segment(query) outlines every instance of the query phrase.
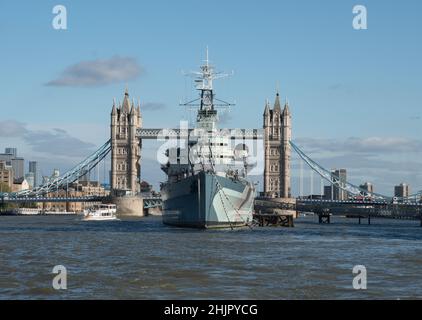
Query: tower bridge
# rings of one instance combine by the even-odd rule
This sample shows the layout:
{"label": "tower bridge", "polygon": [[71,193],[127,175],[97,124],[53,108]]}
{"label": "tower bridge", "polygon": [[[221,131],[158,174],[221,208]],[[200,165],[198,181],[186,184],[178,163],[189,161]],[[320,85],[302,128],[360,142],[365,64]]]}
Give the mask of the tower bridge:
{"label": "tower bridge", "polygon": [[[291,116],[289,104],[286,102],[282,108],[278,92],[272,109],[267,101],[264,109],[262,129],[221,129],[212,131],[213,134],[223,135],[239,142],[249,140],[263,144],[264,174],[264,191],[257,197],[256,204],[258,209],[273,208],[280,209],[286,212],[301,212],[312,211],[324,217],[335,214],[362,217],[405,217],[415,219],[421,216],[422,209],[422,191],[406,198],[394,198],[365,190],[339,178],[333,180],[333,173],[319,165],[291,140]],[[21,203],[36,202],[85,202],[114,201],[125,213],[143,215],[143,210],[161,206],[161,199],[158,195],[142,194],[140,189],[141,175],[141,153],[143,140],[172,139],[187,139],[196,134],[195,129],[176,128],[172,129],[152,128],[143,128],[143,124],[140,104],[130,100],[127,89],[122,103],[113,102],[111,113],[110,139],[96,151],[63,175],[34,189],[11,193],[0,193],[0,203],[11,202]],[[299,155],[300,160],[330,185],[345,191],[349,196],[359,197],[363,200],[347,201],[324,200],[293,198],[291,194],[291,155],[292,151]],[[57,190],[66,190],[67,186],[93,170],[111,152],[110,196],[60,197],[54,195]],[[371,204],[366,201],[367,197],[371,199]]]}
{"label": "tower bridge", "polygon": [[[125,214],[131,214],[140,215],[143,207],[142,202],[142,198],[139,198],[141,177],[141,153],[143,140],[176,139],[190,139],[204,132],[198,129],[187,129],[180,128],[176,129],[148,128],[143,128],[142,118],[139,101],[137,106],[134,101],[129,99],[129,94],[127,90],[125,91],[123,102],[118,104],[114,100],[111,113],[111,137],[110,141],[111,159],[111,198]],[[241,143],[247,140],[259,140],[263,138],[262,130],[256,129],[221,129],[211,131],[206,133],[228,137],[232,140],[237,140]]]}

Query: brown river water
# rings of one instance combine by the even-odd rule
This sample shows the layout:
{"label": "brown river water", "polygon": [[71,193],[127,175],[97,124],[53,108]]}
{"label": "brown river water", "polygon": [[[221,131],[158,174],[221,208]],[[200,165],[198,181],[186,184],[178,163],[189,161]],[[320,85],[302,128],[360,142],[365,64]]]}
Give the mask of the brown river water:
{"label": "brown river water", "polygon": [[[356,220],[335,217],[330,225],[318,225],[316,216],[296,219],[294,228],[261,228],[232,230],[196,230],[175,228],[162,225],[160,216],[119,221],[99,222],[81,222],[74,216],[0,216],[0,299],[383,299],[422,298],[422,229],[417,221],[372,220],[371,225],[358,225]],[[367,270],[367,290],[355,290],[352,285],[353,277],[352,270],[355,265],[364,265]],[[65,265],[67,273],[67,289],[55,290],[51,284],[55,276],[52,272],[54,265]]]}

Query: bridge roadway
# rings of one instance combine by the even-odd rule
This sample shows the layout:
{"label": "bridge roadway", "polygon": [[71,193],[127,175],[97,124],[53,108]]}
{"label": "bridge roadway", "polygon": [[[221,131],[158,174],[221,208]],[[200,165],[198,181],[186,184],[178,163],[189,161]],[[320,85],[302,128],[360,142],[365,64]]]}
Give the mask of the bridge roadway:
{"label": "bridge roadway", "polygon": [[62,202],[99,202],[108,199],[108,197],[104,196],[96,196],[74,197],[47,197],[40,196],[36,197],[4,197],[0,198],[0,203],[21,203],[44,202],[55,202],[53,203]]}
{"label": "bridge roadway", "polygon": [[364,201],[344,200],[345,201],[334,200],[297,199],[296,210],[300,212],[313,212],[319,215],[334,215],[361,218],[384,218],[407,219],[418,220],[422,219],[422,203],[393,203],[378,201]]}
{"label": "bridge roadway", "polygon": [[305,199],[296,198],[296,204],[287,203],[272,201],[269,199],[257,198],[255,201],[255,205],[259,207],[268,207],[289,210],[293,209],[300,213],[312,212],[318,215],[324,216],[333,215],[360,218],[384,218],[407,219],[417,220],[422,219],[422,203],[391,203],[383,201],[367,201],[347,200],[343,201],[335,200]]}
{"label": "bridge roadway", "polygon": [[[287,210],[295,210],[298,212],[312,212],[318,215],[326,216],[329,215],[345,216],[359,218],[388,218],[422,220],[422,203],[391,203],[383,201],[366,201],[346,200],[342,201],[336,200],[304,199],[298,198],[295,203],[286,203],[273,201],[263,198],[256,198],[255,203],[255,207],[260,207],[277,208]],[[110,201],[109,196],[62,197],[48,197],[44,196],[32,197],[9,197],[1,196],[0,203],[20,203],[43,202],[97,202]],[[144,208],[160,207],[162,203],[160,196],[146,194],[142,196],[144,203]]]}
{"label": "bridge roadway", "polygon": [[[180,138],[184,139],[189,137],[193,138],[197,137],[197,134],[201,134],[203,131],[196,129],[189,128],[183,129],[167,129],[141,128],[136,130],[136,134],[139,139],[148,139],[173,138]],[[247,139],[254,140],[263,139],[263,129],[221,129],[217,131],[218,135],[224,136],[233,140],[236,139]]]}
{"label": "bridge roadway", "polygon": [[[8,197],[2,196],[0,199],[0,204],[5,203],[30,203],[49,202],[53,203],[72,202],[106,202],[111,200],[109,196],[95,196],[73,197],[48,197],[44,196],[30,197]],[[148,209],[149,208],[158,207],[162,204],[161,197],[148,194],[149,195],[141,196],[144,204],[144,208]]]}

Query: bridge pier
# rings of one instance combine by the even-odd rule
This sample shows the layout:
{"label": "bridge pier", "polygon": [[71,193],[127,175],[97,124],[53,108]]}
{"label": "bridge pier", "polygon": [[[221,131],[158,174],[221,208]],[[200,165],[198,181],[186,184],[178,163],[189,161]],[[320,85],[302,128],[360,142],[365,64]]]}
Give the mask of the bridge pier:
{"label": "bridge pier", "polygon": [[142,217],[144,216],[143,199],[139,196],[114,196],[111,198],[111,202],[117,206],[117,215],[120,216],[131,216]]}
{"label": "bridge pier", "polygon": [[275,209],[271,211],[273,212],[269,212],[261,213],[263,212],[255,213],[254,215],[254,219],[258,221],[258,225],[261,227],[266,227],[270,226],[279,227],[294,227],[294,216],[284,210],[279,209]]}
{"label": "bridge pier", "polygon": [[[358,218],[358,223],[360,226],[361,222],[361,219],[366,217],[359,215]],[[371,215],[368,215],[367,217],[368,225],[372,224],[371,223]]]}
{"label": "bridge pier", "polygon": [[256,197],[254,203],[254,211],[258,213],[274,213],[276,210],[279,214],[292,216],[295,220],[298,215],[296,208],[296,199],[292,198],[278,198],[260,197]]}
{"label": "bridge pier", "polygon": [[330,224],[331,222],[330,217],[332,216],[329,214],[318,214],[319,222],[319,224]]}
{"label": "bridge pier", "polygon": [[331,215],[330,210],[326,208],[324,209],[319,208],[315,208],[314,211],[318,216],[319,225],[320,224],[330,224],[331,222]]}

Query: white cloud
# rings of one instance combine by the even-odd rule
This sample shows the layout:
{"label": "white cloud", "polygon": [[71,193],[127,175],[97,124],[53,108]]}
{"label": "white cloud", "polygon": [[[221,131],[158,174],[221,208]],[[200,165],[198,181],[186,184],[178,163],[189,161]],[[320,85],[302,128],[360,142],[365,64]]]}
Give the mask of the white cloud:
{"label": "white cloud", "polygon": [[8,120],[6,121],[0,121],[0,137],[7,138],[8,141],[19,139],[29,146],[34,153],[41,153],[46,155],[74,157],[87,156],[95,150],[95,145],[70,135],[67,131],[61,128],[43,129],[30,129],[26,124],[13,120]]}
{"label": "white cloud", "polygon": [[95,145],[91,143],[85,142],[68,134],[64,129],[55,128],[49,131],[44,130],[36,131],[30,131],[25,134],[24,137],[25,142],[29,144],[34,152],[38,152],[42,153],[51,154],[58,156],[87,156],[95,150]]}
{"label": "white cloud", "polygon": [[3,121],[0,121],[0,137],[19,137],[25,134],[26,132],[26,124],[13,120],[7,120]]}
{"label": "white cloud", "polygon": [[70,66],[65,69],[58,78],[48,82],[46,85],[51,86],[95,86],[104,85],[136,79],[142,72],[142,68],[137,62],[135,58],[127,57],[114,56],[109,59],[101,59],[86,61],[82,61],[76,64]]}
{"label": "white cloud", "polygon": [[146,110],[156,111],[157,110],[162,110],[166,108],[166,105],[164,103],[154,102],[148,102],[141,105],[141,111]]}
{"label": "white cloud", "polygon": [[393,137],[388,137],[384,138],[378,137],[370,137],[364,138],[350,137],[344,140],[330,139],[304,138],[300,138],[295,141],[309,150],[320,152],[332,152],[355,153],[373,154],[378,155],[381,153],[395,153],[402,152],[417,153],[422,152],[422,140]]}

